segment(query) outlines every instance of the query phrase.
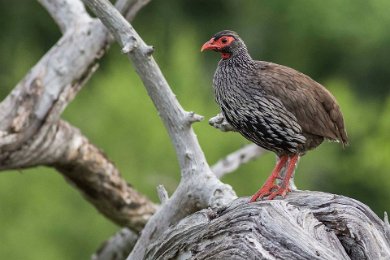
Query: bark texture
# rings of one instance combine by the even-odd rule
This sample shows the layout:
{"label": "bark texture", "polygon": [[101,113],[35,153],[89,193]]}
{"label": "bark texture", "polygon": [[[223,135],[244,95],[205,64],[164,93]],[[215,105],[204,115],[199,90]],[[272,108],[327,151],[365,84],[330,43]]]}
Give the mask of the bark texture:
{"label": "bark texture", "polygon": [[390,259],[390,227],[387,221],[380,220],[366,205],[347,197],[320,192],[294,191],[289,194],[286,199],[248,203],[249,198],[241,198],[236,200],[228,207],[217,211],[209,209],[203,210],[184,219],[177,225],[169,229],[147,249],[146,259],[312,259]]}
{"label": "bark texture", "polygon": [[129,254],[133,248],[139,236],[127,228],[123,228],[113,236],[102,244],[95,254],[92,255],[91,260],[122,260],[126,258]]}
{"label": "bark texture", "polygon": [[127,54],[132,62],[159,114],[167,130],[175,149],[181,172],[181,182],[174,193],[151,218],[143,230],[138,241],[128,259],[143,259],[146,247],[162,234],[162,232],[170,226],[175,224],[186,216],[209,206],[217,207],[228,203],[237,197],[231,187],[219,181],[210,168],[191,125],[195,122],[202,120],[202,117],[192,112],[184,110],[176,98],[160,69],[152,56],[153,48],[144,42],[134,29],[107,0],[83,0],[95,15],[100,18],[113,35],[122,48],[122,52]]}
{"label": "bark texture", "polygon": [[[118,170],[102,151],[95,146],[75,127],[60,119],[61,113],[96,70],[99,60],[113,41],[112,37],[102,23],[96,18],[91,18],[80,0],[61,0],[57,1],[42,0],[38,1],[46,8],[60,27],[63,35],[59,40],[40,60],[0,104],[0,170],[18,169],[44,165],[55,168],[71,183],[103,214],[117,224],[126,226],[139,232],[156,209],[156,206],[144,196],[135,191],[121,176]],[[116,7],[133,18],[137,11],[148,1],[142,0],[119,0]]]}
{"label": "bark texture", "polygon": [[[211,168],[208,164],[191,125],[203,118],[181,107],[152,56],[153,48],[147,45],[120,13],[107,0],[83,0],[107,27],[96,18],[90,17],[80,0],[39,0],[58,24],[63,34],[60,40],[31,70],[0,105],[0,170],[27,168],[42,165],[55,168],[91,202],[100,212],[119,225],[128,226],[114,236],[94,255],[92,259],[123,259],[130,253],[128,259],[329,259],[390,259],[390,227],[387,219],[383,222],[364,204],[342,196],[316,192],[291,192],[285,200],[264,201],[248,204],[248,199],[238,199],[230,186],[220,182],[214,172],[220,177],[234,170],[242,164],[261,155],[263,150],[251,145],[231,154]],[[61,113],[95,71],[99,60],[113,40],[111,32],[135,67],[158,111],[175,147],[181,173],[181,182],[170,198],[163,187],[158,188],[162,205],[158,207],[136,191],[123,179],[114,164],[75,127],[60,119]],[[150,0],[119,0],[115,6],[130,20]],[[211,125],[224,131],[235,131],[222,116],[218,116],[210,120]]]}

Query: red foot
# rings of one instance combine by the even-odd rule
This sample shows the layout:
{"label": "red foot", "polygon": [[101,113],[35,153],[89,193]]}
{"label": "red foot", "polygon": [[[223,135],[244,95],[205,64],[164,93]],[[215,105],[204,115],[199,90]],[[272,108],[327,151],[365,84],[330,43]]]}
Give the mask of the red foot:
{"label": "red foot", "polygon": [[282,156],[279,160],[274,169],[269,177],[266,181],[262,188],[253,195],[250,201],[251,202],[255,202],[258,198],[262,198],[272,193],[274,188],[278,189],[281,188],[275,185],[274,186],[275,179],[279,177],[280,170],[283,168],[286,163],[288,159],[288,156]]}
{"label": "red foot", "polygon": [[281,196],[283,198],[292,190],[288,187],[283,187],[282,189],[282,187],[277,190],[273,192],[268,196],[268,200],[271,200],[278,196]]}
{"label": "red foot", "polygon": [[296,164],[299,158],[298,154],[291,156],[286,170],[286,174],[284,177],[280,186],[274,184],[274,182],[277,178],[280,179],[281,177],[279,174],[281,170],[287,162],[289,156],[282,156],[279,161],[276,165],[272,173],[265,183],[261,189],[252,196],[250,203],[255,201],[260,198],[261,199],[268,196],[268,200],[272,200],[277,196],[281,196],[284,198],[287,194],[287,193],[291,191],[289,187],[289,181],[293,175]]}
{"label": "red foot", "polygon": [[250,202],[254,202],[258,200],[256,199],[261,199],[269,195],[274,193],[280,189],[280,187],[271,183],[273,185],[267,185],[267,182],[260,190],[253,195],[250,201]]}

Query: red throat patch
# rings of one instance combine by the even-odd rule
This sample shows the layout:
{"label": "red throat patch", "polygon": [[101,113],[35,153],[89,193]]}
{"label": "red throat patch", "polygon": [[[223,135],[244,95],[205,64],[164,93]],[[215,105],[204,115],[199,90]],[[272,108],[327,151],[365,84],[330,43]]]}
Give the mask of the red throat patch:
{"label": "red throat patch", "polygon": [[222,59],[226,60],[224,59],[227,59],[231,57],[231,53],[225,53],[223,52],[221,53]]}

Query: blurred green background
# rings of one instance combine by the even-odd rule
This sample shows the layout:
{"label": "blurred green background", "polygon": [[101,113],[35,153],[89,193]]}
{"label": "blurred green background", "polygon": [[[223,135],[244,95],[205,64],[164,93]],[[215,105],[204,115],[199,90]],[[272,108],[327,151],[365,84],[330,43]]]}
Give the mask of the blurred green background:
{"label": "blurred green background", "polygon": [[[172,0],[168,1],[153,1],[139,13],[133,25],[146,42],[156,47],[155,57],[177,97],[185,109],[194,111],[205,116],[206,121],[193,125],[210,164],[247,143],[242,137],[234,133],[222,133],[208,125],[207,120],[218,112],[212,93],[211,81],[219,56],[213,53],[200,53],[200,46],[217,31],[229,28],[240,33],[254,58],[271,61],[292,67],[307,74],[327,87],[337,98],[344,114],[351,145],[343,150],[339,144],[325,143],[302,159],[297,170],[296,183],[300,189],[327,191],[352,197],[366,203],[382,218],[384,210],[390,210],[390,33],[390,0],[372,0],[286,1],[278,0],[256,1],[204,1]],[[142,84],[125,56],[120,54],[119,47],[115,44],[104,58],[98,71],[67,109],[63,117],[79,128],[114,161],[126,179],[140,191],[156,201],[155,185],[162,184],[172,193],[179,181],[179,169],[170,140]],[[103,217],[88,203],[57,173],[51,169],[41,167],[29,170],[2,172],[0,176],[0,259],[85,259],[118,228]],[[2,99],[57,40],[61,36],[58,28],[43,8],[34,1],[0,1],[0,94]],[[256,161],[243,166],[239,171],[227,176],[222,180],[232,185],[240,197],[251,195],[260,187],[275,163],[275,155],[268,153]]]}

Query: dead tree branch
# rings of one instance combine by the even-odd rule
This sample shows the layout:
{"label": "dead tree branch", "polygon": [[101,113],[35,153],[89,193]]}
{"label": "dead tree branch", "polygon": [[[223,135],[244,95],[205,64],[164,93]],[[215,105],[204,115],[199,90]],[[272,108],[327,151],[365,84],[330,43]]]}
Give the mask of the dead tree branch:
{"label": "dead tree branch", "polygon": [[222,132],[235,131],[234,127],[227,122],[227,121],[222,114],[223,113],[219,113],[219,114],[209,120],[209,124],[214,127],[222,131]]}
{"label": "dead tree branch", "polygon": [[38,0],[39,3],[44,6],[49,13],[53,19],[58,25],[62,33],[66,33],[66,30],[71,29],[76,27],[78,23],[82,23],[86,19],[90,19],[90,18],[85,9],[81,1],[57,0],[56,1],[52,0]]}
{"label": "dead tree branch", "polygon": [[211,168],[215,175],[219,178],[223,177],[224,175],[232,172],[238,169],[241,165],[249,162],[256,159],[262,155],[267,151],[260,147],[255,144],[249,144],[228,155],[224,158],[220,160],[215,164]]}
{"label": "dead tree branch", "polygon": [[138,235],[132,231],[127,228],[123,228],[108,240],[104,242],[94,255],[90,258],[93,260],[108,260],[106,259],[115,260],[122,260],[126,258],[132,250],[138,239]]}
{"label": "dead tree branch", "polygon": [[237,199],[227,209],[216,211],[208,209],[194,214],[184,219],[175,226],[168,230],[148,248],[145,259],[261,259],[324,259],[390,259],[390,228],[382,221],[365,205],[355,200],[346,197],[320,192],[310,192],[296,191],[289,194],[286,199],[248,203],[249,198]]}
{"label": "dead tree branch", "polygon": [[182,179],[177,189],[171,197],[156,213],[150,220],[143,231],[129,259],[143,259],[145,248],[167,228],[189,214],[206,207],[224,205],[234,199],[235,195],[230,186],[222,184],[211,171],[191,126],[194,121],[201,119],[193,113],[185,111],[178,102],[152,56],[153,48],[146,45],[132,27],[113,7],[107,0],[83,0],[88,6],[102,21],[114,36],[135,67],[159,113],[174,145],[179,163]]}
{"label": "dead tree branch", "polygon": [[[39,0],[48,10],[59,25],[63,35],[56,45],[40,60],[0,105],[0,170],[25,168],[40,165],[45,165],[55,168],[91,202],[100,212],[119,225],[127,226],[132,229],[123,229],[113,237],[94,255],[94,259],[118,258],[122,259],[134,248],[127,259],[170,259],[174,257],[182,259],[203,258],[227,259],[233,256],[239,259],[390,259],[390,228],[387,220],[382,221],[365,205],[351,199],[331,194],[312,192],[291,192],[285,200],[264,201],[248,204],[246,199],[234,200],[236,196],[231,187],[220,182],[208,164],[192,128],[192,123],[200,121],[202,117],[181,107],[152,56],[153,48],[147,45],[119,12],[106,0],[83,0],[105,25],[107,29],[96,19],[90,17],[79,0]],[[163,187],[158,190],[162,204],[152,217],[157,207],[145,197],[132,189],[120,175],[113,163],[76,128],[60,119],[61,113],[96,69],[98,59],[102,56],[113,39],[109,30],[133,63],[167,130],[175,148],[181,173],[181,183],[169,199]],[[224,161],[217,163],[213,170],[220,176],[234,170],[241,164],[262,154],[258,147],[248,146],[228,156]],[[120,0],[117,4],[130,18],[150,0]],[[222,116],[218,115],[209,121],[213,126],[224,131],[235,131]],[[193,213],[207,207],[211,208],[184,218]],[[133,231],[142,231],[139,237]]]}
{"label": "dead tree branch", "polygon": [[[103,214],[119,225],[125,225],[134,230],[140,231],[157,207],[145,197],[138,193],[120,176],[119,172],[113,164],[100,150],[93,145],[82,135],[78,129],[59,119],[61,113],[78,92],[89,77],[96,69],[98,60],[105,52],[112,40],[108,31],[98,19],[91,18],[86,11],[83,4],[78,0],[63,0],[59,1],[41,0],[40,2],[50,13],[59,25],[64,34],[59,40],[41,59],[5,99],[0,105],[0,170],[26,168],[41,165],[51,166],[57,169]],[[128,5],[125,0],[121,0],[117,3],[124,8]]]}

